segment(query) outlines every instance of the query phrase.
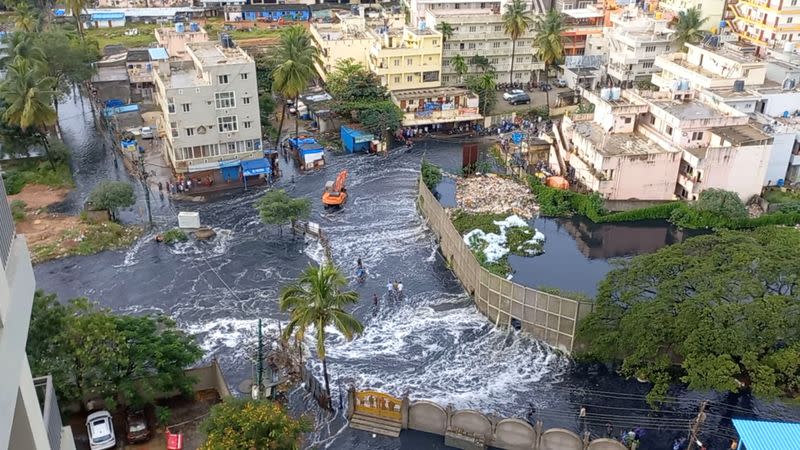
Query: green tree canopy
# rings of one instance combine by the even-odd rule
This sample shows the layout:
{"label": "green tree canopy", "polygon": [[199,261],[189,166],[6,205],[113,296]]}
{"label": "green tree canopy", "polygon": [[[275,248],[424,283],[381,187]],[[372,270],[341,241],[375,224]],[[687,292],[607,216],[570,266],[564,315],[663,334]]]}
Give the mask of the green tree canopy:
{"label": "green tree canopy", "polygon": [[467,87],[474,92],[479,95],[479,110],[482,115],[487,115],[491,113],[496,101],[496,97],[495,93],[496,89],[496,81],[494,72],[487,72],[471,78],[467,82]]}
{"label": "green tree canopy", "polygon": [[360,109],[357,115],[359,122],[371,133],[376,136],[383,136],[386,132],[390,133],[395,131],[402,125],[403,113],[393,102],[386,100],[385,101],[371,102],[370,107]]}
{"label": "green tree canopy", "polygon": [[443,43],[452,37],[454,30],[451,24],[445,21],[442,21],[436,25],[435,29],[441,33],[442,37]]}
{"label": "green tree canopy", "polygon": [[491,63],[489,59],[485,56],[481,55],[474,55],[470,60],[470,64],[474,65],[484,73],[493,72],[494,68]]}
{"label": "green tree canopy", "polygon": [[712,224],[729,223],[733,220],[739,220],[748,218],[747,208],[735,192],[711,188],[701,192],[697,201],[690,203],[687,207],[674,209],[669,220],[678,226],[688,228],[697,227],[697,224],[708,224],[708,226],[716,226]]}
{"label": "green tree canopy", "polygon": [[649,399],[654,402],[666,395],[670,382],[681,381],[694,389],[713,389],[736,392],[745,387],[758,395],[770,396],[782,393],[796,394],[800,388],[800,300],[800,257],[800,231],[786,227],[764,227],[751,232],[728,231],[692,238],[683,243],[665,247],[653,254],[638,256],[620,263],[620,267],[610,272],[600,285],[594,312],[579,324],[579,339],[589,347],[585,355],[607,361],[620,361],[622,374],[647,379],[654,383]]}
{"label": "green tree canopy", "polygon": [[302,343],[306,330],[313,327],[315,333],[317,354],[322,361],[326,391],[330,397],[329,381],[325,345],[325,327],[332,326],[344,335],[345,339],[350,340],[356,335],[363,332],[364,327],[357,319],[344,309],[347,306],[358,302],[358,294],[353,291],[345,291],[348,281],[337,267],[331,264],[327,264],[320,266],[309,266],[297,281],[287,286],[281,291],[279,303],[281,311],[290,311],[290,320],[284,329],[284,337],[287,338],[293,335]]}
{"label": "green tree canopy", "polygon": [[355,62],[352,58],[349,58],[338,61],[334,69],[328,78],[327,85],[329,93],[333,96],[335,100],[342,102],[348,102],[374,100],[385,100],[388,94],[385,88],[381,85],[377,76],[360,64]]}
{"label": "green tree canopy", "polygon": [[93,63],[99,59],[100,55],[96,42],[77,39],[73,34],[58,30],[48,30],[38,34],[35,40],[35,46],[41,50],[45,64],[45,73],[54,80],[54,107],[57,107],[57,102],[72,90],[73,86],[90,80],[95,71]]}
{"label": "green tree canopy", "polygon": [[695,7],[684,11],[680,11],[677,17],[677,21],[674,25],[675,31],[675,40],[681,50],[686,50],[685,44],[694,44],[700,42],[705,34],[702,28],[708,19],[703,17],[701,11]]}
{"label": "green tree canopy", "polygon": [[282,226],[284,224],[289,223],[294,224],[294,221],[308,219],[311,209],[311,204],[309,199],[305,197],[293,198],[288,195],[284,189],[278,190],[271,190],[265,193],[254,205],[258,211],[263,223]]}
{"label": "green tree canopy", "polygon": [[459,76],[462,83],[463,83],[463,76],[469,71],[468,65],[465,59],[461,54],[456,54],[450,61],[450,65]]}
{"label": "green tree canopy", "polygon": [[421,174],[423,181],[428,188],[431,192],[435,192],[436,188],[442,179],[442,173],[441,168],[423,159],[421,166]]}
{"label": "green tree canopy", "polygon": [[294,450],[300,448],[301,434],[312,430],[310,425],[305,419],[295,420],[277,403],[264,400],[257,401],[249,399],[228,399],[212,408],[209,416],[200,427],[207,435],[206,442],[201,446],[201,450],[248,450],[257,449]]}
{"label": "green tree canopy", "polygon": [[157,392],[177,390],[190,393],[193,381],[184,374],[183,369],[195,362],[202,356],[202,352],[192,337],[180,332],[169,318],[158,316],[119,316],[97,306],[85,299],[75,299],[64,305],[57,301],[56,296],[37,291],[35,295],[28,338],[27,351],[33,374],[52,374],[56,389],[63,402],[81,401],[93,397],[104,397],[112,403],[140,406],[151,401]]}
{"label": "green tree canopy", "polygon": [[112,217],[112,219],[116,219],[116,212],[118,208],[130,207],[135,204],[135,199],[133,187],[130,183],[115,181],[103,181],[93,189],[88,200],[95,208],[108,210]]}

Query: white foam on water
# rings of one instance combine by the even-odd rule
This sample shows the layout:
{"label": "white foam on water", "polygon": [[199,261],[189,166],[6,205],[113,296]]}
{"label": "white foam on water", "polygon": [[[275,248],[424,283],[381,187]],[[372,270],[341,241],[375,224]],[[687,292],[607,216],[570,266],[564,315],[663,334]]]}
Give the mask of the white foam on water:
{"label": "white foam on water", "polygon": [[178,242],[169,246],[170,251],[175,254],[182,255],[199,255],[204,254],[207,256],[220,256],[226,254],[235,235],[233,230],[214,227],[216,235],[208,241],[199,241],[191,236],[187,242]]}
{"label": "white foam on water", "polygon": [[319,265],[323,264],[325,261],[325,253],[324,248],[319,240],[306,235],[304,254],[312,260]]}
{"label": "white foam on water", "polygon": [[[499,227],[501,233],[487,233],[479,229],[472,230],[464,235],[463,239],[467,246],[472,247],[473,241],[482,241],[486,243],[483,252],[488,262],[496,262],[511,251],[507,246],[507,238],[506,234],[509,228],[517,227],[531,229],[530,225],[523,219],[517,215],[512,215],[500,221],[493,221],[493,223]],[[544,234],[533,228],[534,233],[533,237],[525,243],[540,244],[544,242],[545,238]],[[525,252],[531,256],[541,253],[541,251],[529,249]]]}
{"label": "white foam on water", "polygon": [[[256,334],[258,319],[217,318],[210,321],[182,324],[180,328],[189,333],[197,335],[202,349],[208,354],[214,353],[224,348],[233,349],[242,348],[248,344],[252,344],[252,337]],[[277,333],[278,323],[274,320],[262,320],[262,330],[266,333]]]}
{"label": "white foam on water", "polygon": [[140,250],[145,243],[150,243],[154,242],[155,233],[150,232],[152,233],[144,234],[126,251],[122,264],[115,266],[116,268],[128,267],[132,266],[138,263],[138,259],[137,256]]}

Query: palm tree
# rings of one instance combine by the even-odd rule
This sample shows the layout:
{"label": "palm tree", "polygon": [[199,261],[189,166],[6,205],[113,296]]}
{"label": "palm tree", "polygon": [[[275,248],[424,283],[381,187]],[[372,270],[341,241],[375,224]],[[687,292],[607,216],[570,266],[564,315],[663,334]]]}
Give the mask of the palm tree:
{"label": "palm tree", "polygon": [[468,66],[466,60],[459,54],[451,59],[450,64],[453,68],[460,78],[460,83],[463,84],[463,77],[468,71]]}
{"label": "palm tree", "polygon": [[329,377],[327,367],[325,344],[325,327],[332,326],[350,340],[356,335],[363,332],[364,326],[352,315],[343,309],[346,305],[358,303],[358,294],[353,291],[342,291],[348,282],[339,269],[330,263],[318,267],[310,265],[295,283],[285,287],[280,294],[279,304],[282,311],[290,311],[290,320],[283,332],[283,336],[287,339],[293,335],[301,343],[307,329],[313,326],[316,339],[316,351],[323,364],[323,371],[326,390],[330,399]]}
{"label": "palm tree", "polygon": [[680,11],[677,20],[675,27],[675,38],[676,42],[682,50],[686,50],[686,44],[692,43],[692,44],[700,42],[705,33],[701,28],[708,19],[703,17],[699,9],[695,8],[691,8],[685,11]]}
{"label": "palm tree", "polygon": [[[560,62],[564,56],[564,45],[562,39],[562,34],[566,27],[563,14],[551,8],[545,15],[538,16],[534,24],[534,46],[537,50],[537,58],[545,64],[545,81],[547,81],[550,68]],[[549,91],[545,91],[548,111],[549,111]]]}
{"label": "palm tree", "polygon": [[470,60],[470,64],[474,65],[484,73],[494,71],[494,68],[487,57],[482,55],[474,55]]}
{"label": "palm tree", "polygon": [[7,49],[0,57],[0,67],[5,67],[12,63],[16,57],[20,57],[26,59],[38,61],[44,61],[45,57],[44,53],[36,44],[34,40],[36,34],[34,33],[17,31],[6,35],[2,40]]}
{"label": "palm tree", "polygon": [[24,33],[33,33],[39,30],[40,20],[38,11],[26,2],[20,2],[15,9],[15,17],[14,26],[16,31]]}
{"label": "palm tree", "polygon": [[490,71],[474,77],[469,80],[468,85],[470,89],[479,95],[479,112],[483,115],[487,115],[493,106],[496,99],[495,95],[496,83],[495,72]]}
{"label": "palm tree", "polygon": [[435,29],[442,34],[442,39],[443,43],[452,37],[454,30],[452,26],[447,22],[443,21],[436,25]]}
{"label": "palm tree", "polygon": [[75,19],[76,23],[76,27],[82,40],[84,37],[83,24],[81,20],[81,15],[86,8],[89,3],[89,0],[66,0],[66,6]]}
{"label": "palm tree", "polygon": [[[305,90],[315,73],[314,62],[318,60],[318,49],[312,44],[310,35],[304,27],[296,25],[284,29],[281,34],[276,55],[277,61],[282,61],[275,69],[273,73],[273,89],[287,99],[294,99],[296,105],[300,93]],[[278,147],[287,104],[284,100],[275,146]],[[297,121],[295,127],[295,138],[298,135]]]}
{"label": "palm tree", "polygon": [[7,108],[3,115],[3,119],[11,125],[17,126],[24,131],[32,128],[40,134],[41,141],[52,167],[55,169],[55,163],[51,155],[47,139],[47,129],[57,122],[57,112],[51,107],[54,94],[54,80],[50,77],[44,76],[40,64],[33,60],[17,57],[8,66],[6,78],[0,85],[0,95],[7,104]]}
{"label": "palm tree", "polygon": [[526,4],[521,0],[512,0],[511,3],[506,4],[506,9],[502,17],[505,33],[509,36],[512,41],[512,48],[510,72],[510,77],[509,82],[513,84],[513,73],[515,53],[516,41],[527,32],[527,30],[533,26],[533,20],[526,10]]}

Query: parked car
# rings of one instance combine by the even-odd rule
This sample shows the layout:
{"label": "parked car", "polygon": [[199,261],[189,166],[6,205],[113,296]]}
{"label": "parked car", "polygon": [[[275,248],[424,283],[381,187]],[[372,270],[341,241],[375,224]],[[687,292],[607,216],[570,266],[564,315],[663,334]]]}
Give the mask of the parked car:
{"label": "parked car", "polygon": [[566,80],[562,78],[558,78],[555,83],[558,87],[563,88],[567,87],[567,82]]}
{"label": "parked car", "polygon": [[514,89],[504,92],[503,97],[504,100],[508,101],[513,97],[520,94],[526,93],[522,90],[516,89]]}
{"label": "parked car", "polygon": [[153,139],[154,137],[154,130],[153,128],[148,126],[149,127],[142,127],[141,130],[141,138],[144,139]]}
{"label": "parked car", "polygon": [[148,441],[151,437],[151,434],[144,411],[140,410],[133,410],[128,412],[125,421],[125,429],[127,442],[131,444]]}
{"label": "parked car", "polygon": [[526,104],[530,104],[531,100],[528,94],[524,93],[520,94],[518,94],[512,97],[508,100],[509,104],[513,105]]}
{"label": "parked car", "polygon": [[108,411],[103,410],[95,412],[89,415],[86,420],[86,424],[89,440],[90,450],[103,450],[112,448],[116,446],[116,442],[111,415]]}

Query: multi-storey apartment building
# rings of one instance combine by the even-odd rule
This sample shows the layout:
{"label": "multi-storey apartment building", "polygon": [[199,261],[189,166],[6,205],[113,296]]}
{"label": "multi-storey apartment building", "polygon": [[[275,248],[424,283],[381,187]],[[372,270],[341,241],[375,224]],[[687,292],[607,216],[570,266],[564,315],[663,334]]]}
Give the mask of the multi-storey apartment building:
{"label": "multi-storey apartment building", "polygon": [[676,97],[669,91],[621,91],[602,89],[600,95],[584,90],[583,96],[596,106],[594,113],[564,120],[565,135],[572,144],[571,152],[566,156],[576,175],[585,185],[609,199],[629,199],[668,200],[676,198],[695,200],[704,189],[717,188],[735,192],[745,201],[761,192],[763,177],[767,170],[773,139],[751,123],[750,116],[723,104],[714,104],[695,99],[692,95]]}
{"label": "multi-storey apartment building", "polygon": [[156,72],[156,100],[162,111],[162,127],[166,132],[164,142],[165,159],[170,162],[177,173],[194,173],[204,171],[215,171],[226,165],[234,165],[239,161],[263,158],[260,121],[254,60],[242,50],[229,43],[201,42],[187,44],[186,51],[192,63],[171,63],[166,70],[160,69]]}
{"label": "multi-storey apartment building", "polygon": [[800,39],[800,3],[796,0],[734,0],[727,2],[729,23],[734,33],[742,39],[764,48],[764,49],[789,42],[794,42]]}
{"label": "multi-storey apartment building", "polygon": [[686,54],[680,53],[660,55],[655,62],[661,73],[653,75],[653,83],[676,96],[697,95],[712,102],[725,104],[758,120],[765,131],[774,138],[768,166],[762,180],[763,185],[777,184],[782,180],[792,182],[797,181],[800,174],[800,140],[797,116],[800,103],[800,58],[792,52],[772,52],[767,59],[756,56],[756,47],[740,42],[727,42],[720,45],[688,45]]}
{"label": "multi-storey apartment building", "polygon": [[325,81],[330,73],[335,67],[337,62],[346,59],[351,59],[358,63],[362,64],[365,68],[369,67],[369,53],[375,39],[374,34],[368,32],[364,17],[358,16],[344,12],[334,14],[338,22],[334,23],[312,23],[309,30],[315,45],[319,50],[319,61],[315,61],[315,66],[320,77]]}
{"label": "multi-storey apartment building", "polygon": [[206,31],[196,23],[191,23],[187,28],[183,23],[172,28],[157,28],[154,32],[159,46],[165,48],[170,60],[191,60],[186,50],[186,45],[190,43],[208,41],[208,35]]}
{"label": "multi-storey apartment building", "polygon": [[[533,33],[531,29],[517,41],[514,51],[514,75],[512,80],[510,72],[511,68],[512,41],[504,31],[502,19],[501,2],[485,2],[486,7],[482,9],[446,8],[425,11],[428,24],[433,27],[443,22],[450,24],[453,29],[453,33],[444,44],[442,68],[444,84],[449,85],[463,84],[464,80],[470,76],[481,73],[482,69],[471,62],[474,56],[485,56],[494,69],[498,82],[515,82],[526,83],[539,74],[545,65],[536,59],[533,44]],[[462,76],[455,72],[452,61],[456,55],[462,56],[468,65],[468,72]]]}
{"label": "multi-storey apartment building", "polygon": [[382,84],[392,91],[397,90],[439,87],[441,83],[442,61],[442,35],[437,31],[427,27],[423,20],[416,28],[406,27],[401,30],[383,28],[376,31],[368,30],[373,36],[373,42],[369,52],[369,69],[378,76]]}
{"label": "multi-storey apartment building", "polygon": [[612,15],[610,21],[612,26],[605,29],[604,34],[607,44],[608,63],[606,73],[619,85],[630,87],[637,81],[644,80],[650,80],[651,75],[659,70],[654,64],[656,56],[676,50],[673,41],[673,31],[667,27],[667,20],[659,19],[641,13],[638,8],[624,10]]}
{"label": "multi-storey apartment building", "polygon": [[4,187],[0,185],[0,360],[4,366],[0,374],[0,448],[34,450],[75,450],[75,444],[70,426],[63,426],[55,393],[50,376],[33,379],[26,354],[26,345],[35,289],[35,281],[28,248],[24,236],[17,235]]}

